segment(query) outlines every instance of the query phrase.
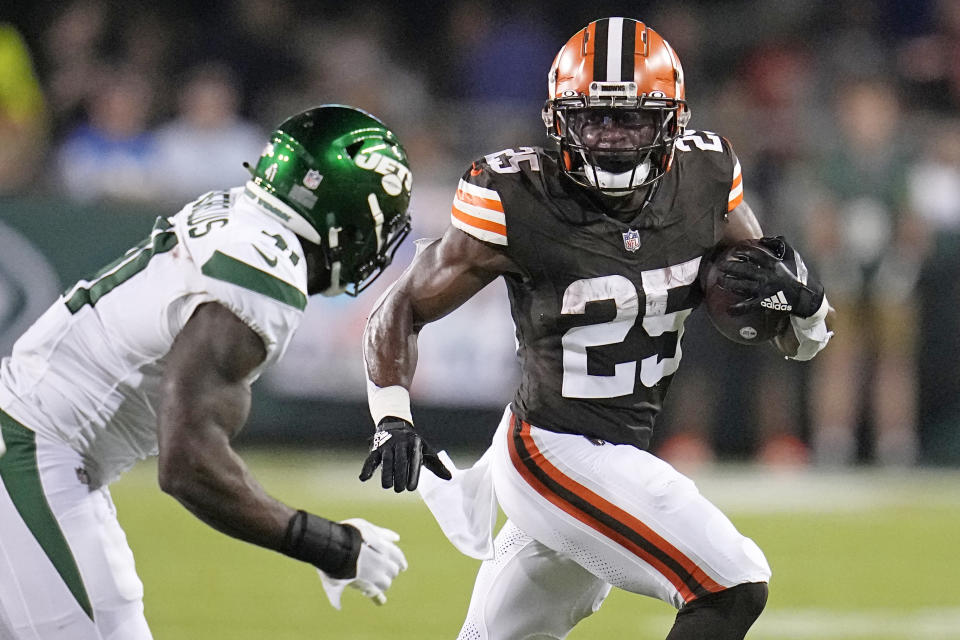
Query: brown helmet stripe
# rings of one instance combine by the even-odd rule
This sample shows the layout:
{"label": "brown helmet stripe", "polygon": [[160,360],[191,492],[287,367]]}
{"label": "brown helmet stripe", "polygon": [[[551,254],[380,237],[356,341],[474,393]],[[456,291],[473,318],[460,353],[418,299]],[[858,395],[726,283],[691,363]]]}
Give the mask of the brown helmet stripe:
{"label": "brown helmet stripe", "polygon": [[632,81],[634,77],[636,35],[638,23],[632,20],[624,20],[623,27],[620,79],[622,81]]}
{"label": "brown helmet stripe", "polygon": [[603,81],[608,80],[607,75],[608,41],[609,19],[605,19],[597,20],[594,24],[594,37],[593,50],[594,54],[593,73],[593,80],[598,81]]}

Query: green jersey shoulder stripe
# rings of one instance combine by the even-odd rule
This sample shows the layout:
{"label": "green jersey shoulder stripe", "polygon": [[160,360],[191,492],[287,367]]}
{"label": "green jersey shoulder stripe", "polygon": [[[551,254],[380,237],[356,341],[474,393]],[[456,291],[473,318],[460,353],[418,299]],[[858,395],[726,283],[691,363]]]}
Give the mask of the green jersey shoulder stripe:
{"label": "green jersey shoulder stripe", "polygon": [[88,280],[82,280],[64,294],[66,305],[71,314],[75,314],[86,305],[94,306],[99,299],[127,280],[143,270],[154,256],[171,250],[177,245],[178,239],[175,232],[171,230],[171,223],[165,218],[158,218],[149,237],[128,251],[120,258],[104,267]]}
{"label": "green jersey shoulder stripe", "polygon": [[216,250],[201,268],[202,273],[210,277],[231,283],[267,296],[300,310],[304,310],[307,302],[305,294],[294,286],[268,273]]}

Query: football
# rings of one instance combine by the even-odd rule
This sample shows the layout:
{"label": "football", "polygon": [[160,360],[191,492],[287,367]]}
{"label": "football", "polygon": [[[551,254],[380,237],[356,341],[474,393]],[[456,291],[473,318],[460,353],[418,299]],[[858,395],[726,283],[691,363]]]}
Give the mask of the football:
{"label": "football", "polygon": [[719,279],[722,273],[717,267],[736,247],[735,245],[718,254],[708,265],[702,280],[704,295],[704,302],[708,316],[715,327],[722,335],[735,342],[748,345],[764,343],[781,333],[789,321],[789,312],[758,305],[743,315],[732,315],[729,311],[730,306],[744,300],[743,296],[720,286]]}

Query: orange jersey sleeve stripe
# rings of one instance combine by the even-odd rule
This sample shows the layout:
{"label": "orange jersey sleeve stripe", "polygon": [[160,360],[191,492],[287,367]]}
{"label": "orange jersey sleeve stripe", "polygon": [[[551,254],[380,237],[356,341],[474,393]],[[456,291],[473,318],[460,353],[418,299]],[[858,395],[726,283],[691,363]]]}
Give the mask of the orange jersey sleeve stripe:
{"label": "orange jersey sleeve stripe", "polygon": [[728,202],[728,206],[727,211],[731,212],[738,206],[743,202],[743,196],[742,192],[733,199]]}
{"label": "orange jersey sleeve stripe", "polygon": [[739,161],[737,161],[734,169],[734,173],[730,191],[728,197],[728,206],[727,211],[730,212],[743,202],[743,193],[742,174]]}
{"label": "orange jersey sleeve stripe", "polygon": [[530,425],[512,416],[508,448],[513,465],[529,484],[546,499],[565,512],[624,547],[652,566],[671,582],[686,602],[723,589],[690,559],[638,519],[570,478],[550,463],[536,445],[530,432]]}
{"label": "orange jersey sleeve stripe", "polygon": [[453,206],[451,210],[451,215],[465,225],[504,236],[506,238],[506,226],[502,224],[474,216],[466,213]]}
{"label": "orange jersey sleeve stripe", "polygon": [[500,212],[504,212],[502,201],[483,198],[469,193],[459,188],[456,193],[456,198],[466,203],[482,208]]}

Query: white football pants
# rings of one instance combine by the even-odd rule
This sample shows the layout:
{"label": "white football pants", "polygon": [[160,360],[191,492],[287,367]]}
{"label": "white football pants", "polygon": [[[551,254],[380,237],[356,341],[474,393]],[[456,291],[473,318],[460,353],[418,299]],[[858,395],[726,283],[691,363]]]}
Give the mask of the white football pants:
{"label": "white football pants", "polygon": [[8,420],[3,420],[3,430],[8,450],[0,461],[0,640],[148,640],[152,638],[143,613],[143,587],[137,575],[132,553],[116,517],[114,505],[106,488],[91,490],[84,482],[83,463],[78,453],[61,444],[53,443]]}
{"label": "white football pants", "polygon": [[553,433],[522,422],[508,410],[494,437],[492,471],[497,500],[509,519],[496,538],[494,559],[484,561],[475,584],[467,618],[459,636],[460,640],[562,639],[578,622],[598,609],[612,586],[663,600],[677,608],[701,596],[743,583],[769,581],[771,571],[763,554],[754,542],[740,534],[720,510],[700,494],[693,482],[658,457],[629,445],[595,444],[582,436]]}

